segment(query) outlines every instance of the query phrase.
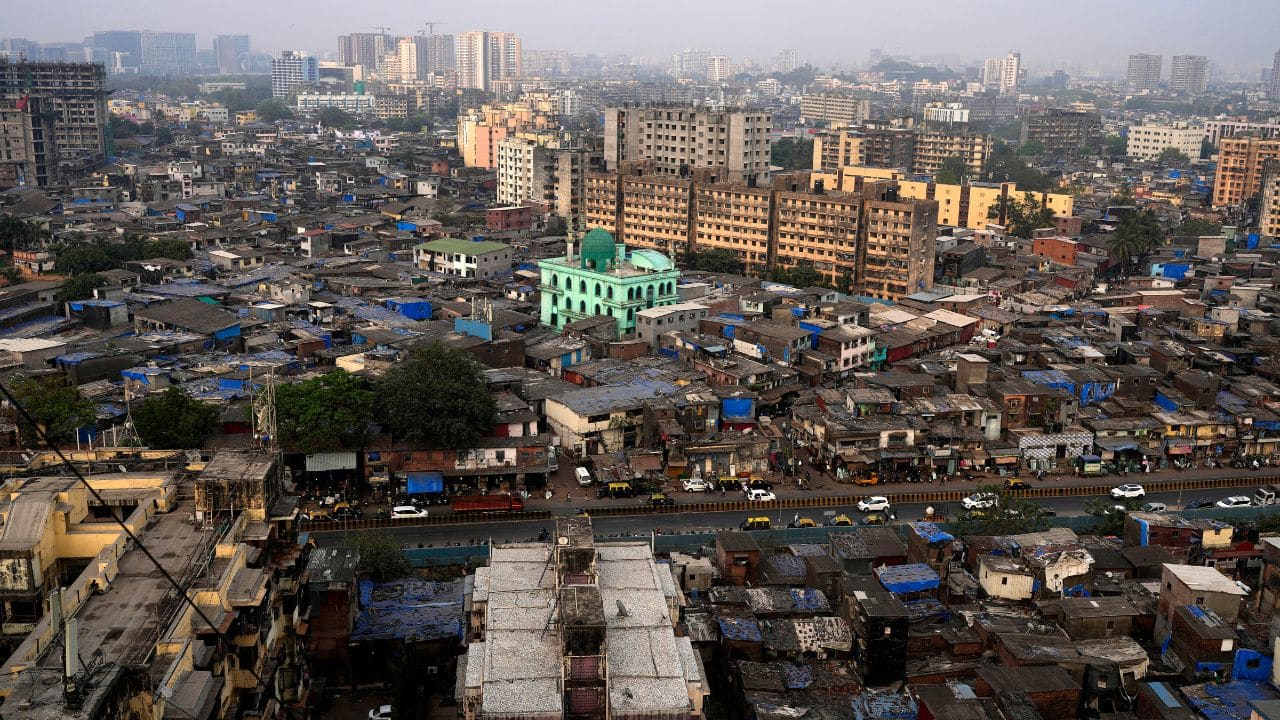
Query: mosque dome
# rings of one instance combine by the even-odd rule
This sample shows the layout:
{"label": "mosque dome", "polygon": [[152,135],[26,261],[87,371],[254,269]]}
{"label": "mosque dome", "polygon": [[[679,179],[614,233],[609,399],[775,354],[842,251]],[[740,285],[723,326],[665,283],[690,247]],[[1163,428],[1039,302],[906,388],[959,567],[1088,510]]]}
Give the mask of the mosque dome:
{"label": "mosque dome", "polygon": [[600,271],[606,270],[616,262],[616,243],[612,234],[600,227],[595,227],[584,235],[582,242],[580,254],[584,266]]}

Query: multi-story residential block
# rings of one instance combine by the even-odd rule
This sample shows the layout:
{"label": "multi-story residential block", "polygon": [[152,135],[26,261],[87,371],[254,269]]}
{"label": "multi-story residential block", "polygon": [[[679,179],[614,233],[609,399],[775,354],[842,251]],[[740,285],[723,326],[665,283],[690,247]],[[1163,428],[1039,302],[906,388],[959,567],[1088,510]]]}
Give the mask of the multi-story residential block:
{"label": "multi-story residential block", "polygon": [[1271,69],[1271,75],[1268,90],[1268,97],[1272,100],[1280,100],[1280,50],[1277,50],[1273,60],[1273,65]]}
{"label": "multi-story residential block", "polygon": [[46,186],[58,183],[59,168],[55,126],[52,114],[42,110],[48,100],[42,97],[28,98],[24,102],[5,100],[12,103],[11,107],[0,106],[0,187],[12,187],[22,185]]}
{"label": "multi-story residential block", "polygon": [[1264,165],[1267,160],[1280,159],[1280,138],[1267,139],[1251,136],[1242,136],[1220,140],[1219,145],[1218,161],[1215,176],[1212,203],[1214,207],[1224,207],[1238,205],[1257,196],[1261,189]]}
{"label": "multi-story residential block", "polygon": [[814,135],[813,158],[813,169],[833,172],[845,167],[901,168],[906,173],[912,166],[915,147],[915,131],[909,128],[897,128],[881,126],[867,126],[854,129],[830,130]]}
{"label": "multi-story residential block", "polygon": [[571,242],[565,257],[540,260],[541,324],[560,330],[566,324],[594,316],[605,315],[614,318],[619,338],[632,333],[636,326],[636,313],[645,309],[674,304],[680,301],[676,288],[681,273],[666,255],[650,249],[629,250],[626,245],[617,243],[612,234],[601,228],[593,228],[582,237],[580,252],[576,254]]}
{"label": "multi-story residential block", "polygon": [[694,168],[725,167],[731,181],[743,181],[750,177],[767,178],[770,165],[770,146],[771,114],[734,110],[715,111],[692,107],[611,107],[606,110],[604,148],[606,169],[616,170],[623,161],[652,160],[656,171],[671,175],[684,175]]}
{"label": "multi-story residential block", "polygon": [[1099,147],[1102,137],[1101,119],[1098,112],[1051,108],[1041,113],[1024,118],[1021,130],[1021,143],[1040,142],[1045,148],[1046,155],[1055,158],[1065,158],[1077,156],[1090,152]]}
{"label": "multi-story residential block", "polygon": [[804,264],[819,272],[829,284],[852,290],[858,271],[858,260],[862,244],[862,198],[855,194],[829,191],[824,187],[812,191],[804,175],[778,178],[774,188],[772,221],[773,237],[771,261],[765,266],[789,268]]}
{"label": "multi-story residential block", "polygon": [[195,33],[158,32],[144,31],[141,35],[141,50],[142,56],[141,71],[150,74],[191,74],[197,70]]}
{"label": "multi-story residential block", "polygon": [[1162,63],[1163,59],[1162,55],[1142,54],[1129,55],[1126,80],[1129,87],[1138,90],[1153,90],[1159,86],[1162,75]]}
{"label": "multi-story residential block", "polygon": [[504,140],[523,132],[551,131],[558,126],[557,113],[558,103],[551,99],[541,100],[524,100],[512,103],[487,105],[462,111],[458,117],[458,147],[465,166],[492,169],[497,168],[499,144]]}
{"label": "multi-story residential block", "polygon": [[338,37],[338,61],[342,64],[348,66],[362,66],[367,73],[374,71],[383,57],[393,47],[393,42],[390,36],[380,33],[352,33]]}
{"label": "multi-story residential block", "polygon": [[325,108],[335,108],[352,114],[361,115],[371,114],[375,112],[377,105],[377,98],[372,95],[349,93],[328,94],[312,93],[298,93],[295,100],[295,108],[300,112],[306,113]]}
{"label": "multi-story residential block", "polygon": [[499,143],[496,201],[508,205],[531,201],[547,207],[558,216],[568,219],[571,227],[575,226],[582,210],[585,176],[590,160],[590,152],[561,141],[557,136],[543,133],[523,133]]}
{"label": "multi-story residential block", "polygon": [[489,241],[472,241],[454,238],[442,238],[415,246],[413,259],[419,269],[462,278],[476,278],[487,279],[511,271],[512,247],[504,243]]}
{"label": "multi-story residential block", "polygon": [[797,52],[795,49],[784,49],[780,50],[774,61],[774,71],[781,73],[788,73],[794,70],[798,67]]}
{"label": "multi-story residential block", "polygon": [[217,69],[220,74],[234,74],[247,72],[250,70],[249,55],[251,47],[249,35],[216,35],[213,41],[213,49],[217,65]]}
{"label": "multi-story residential block", "polygon": [[1175,92],[1183,92],[1193,94],[1201,94],[1207,91],[1209,76],[1209,60],[1206,56],[1183,55],[1172,56],[1169,85],[1169,89]]}
{"label": "multi-story residential block", "polygon": [[1016,95],[1021,71],[1021,53],[1009,52],[1004,57],[986,59],[983,70],[983,85],[988,89],[996,90],[1003,95]]}
{"label": "multi-story residential block", "polygon": [[1216,147],[1222,139],[1248,134],[1263,139],[1268,139],[1280,137],[1280,124],[1274,123],[1251,122],[1242,120],[1226,120],[1212,119],[1204,122],[1205,138]]}
{"label": "multi-story residential block", "polygon": [[302,89],[319,82],[319,68],[318,59],[301,51],[286,50],[281,52],[281,57],[272,60],[271,71],[271,84],[273,98],[286,98]]}
{"label": "multi-story residential block", "polygon": [[883,300],[896,300],[932,286],[934,275],[937,201],[900,198],[896,185],[880,184],[864,195],[863,210],[864,237],[856,279],[859,294]]}
{"label": "multi-story residential block", "polygon": [[686,49],[674,54],[672,65],[673,69],[677,75],[703,77],[707,71],[710,54],[707,50],[699,49]]}
{"label": "multi-story residential block", "polygon": [[[56,161],[61,171],[89,169],[101,163],[107,153],[105,69],[102,65],[91,63],[51,63],[11,62],[0,60],[0,107],[30,115],[39,111],[40,117],[24,118],[12,112],[5,112],[6,133],[16,140],[19,134],[31,138],[32,146],[18,151],[15,147],[14,156],[47,165],[44,172],[37,165],[30,169],[29,183],[36,183],[41,175],[52,181],[55,175],[48,172],[48,163]],[[24,126],[20,134],[16,128]]]}
{"label": "multi-story residential block", "polygon": [[1268,159],[1263,164],[1263,172],[1260,182],[1259,229],[1264,236],[1275,238],[1280,236],[1280,159]]}
{"label": "multi-story residential block", "polygon": [[521,77],[522,72],[521,65],[522,59],[521,40],[514,32],[469,31],[454,36],[458,88],[490,90],[493,82]]}
{"label": "multi-story residential block", "polygon": [[919,175],[935,175],[948,158],[960,158],[975,177],[983,171],[993,147],[993,140],[990,135],[964,132],[951,132],[926,128],[917,130],[914,137],[911,173]]}
{"label": "multi-story residential block", "polygon": [[719,83],[728,80],[731,74],[731,63],[730,58],[726,56],[717,55],[707,57],[707,66],[706,75],[708,82],[715,83]]}
{"label": "multi-story residential block", "polygon": [[[899,182],[901,197],[923,200],[934,200],[938,203],[937,224],[941,226],[966,228],[978,230],[986,228],[990,224],[1003,224],[1007,222],[1007,204],[1011,199],[1024,200],[1028,192],[1018,190],[1016,183],[982,183],[946,184],[904,180]],[[1045,205],[1057,215],[1070,216],[1074,210],[1074,198],[1071,194],[1035,192],[1030,194],[1036,201]]]}
{"label": "multi-story residential block", "polygon": [[950,103],[936,102],[927,104],[923,109],[924,121],[929,124],[946,125],[963,125],[969,123],[970,111],[965,105],[958,103]]}
{"label": "multi-story residential block", "polygon": [[1184,122],[1178,122],[1167,125],[1135,125],[1129,127],[1127,142],[1127,154],[1132,157],[1136,157],[1147,160],[1154,160],[1165,150],[1171,148],[1175,149],[1192,159],[1198,158],[1205,134],[1203,127],[1191,126]]}
{"label": "multi-story residential block", "polygon": [[859,125],[869,120],[871,108],[869,99],[846,94],[818,93],[807,93],[801,96],[800,109],[801,122],[821,122],[835,125],[852,126]]}

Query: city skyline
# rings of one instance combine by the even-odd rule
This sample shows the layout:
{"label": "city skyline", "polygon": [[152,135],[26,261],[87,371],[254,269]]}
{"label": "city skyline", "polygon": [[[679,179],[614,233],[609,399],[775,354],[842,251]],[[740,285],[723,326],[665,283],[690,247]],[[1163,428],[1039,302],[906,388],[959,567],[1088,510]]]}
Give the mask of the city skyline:
{"label": "city skyline", "polygon": [[[573,0],[533,13],[511,2],[452,7],[446,13],[395,0],[370,13],[367,7],[333,3],[310,4],[305,17],[296,8],[228,0],[215,17],[195,16],[163,3],[105,0],[92,15],[81,13],[79,0],[55,0],[39,3],[22,0],[9,10],[6,35],[44,42],[76,41],[96,31],[114,29],[195,32],[200,47],[208,47],[217,34],[246,33],[253,37],[253,48],[274,54],[284,49],[303,49],[319,54],[336,54],[337,35],[388,26],[396,34],[414,34],[428,21],[438,22],[437,33],[450,34],[481,29],[519,33],[528,49],[557,49],[575,53],[626,54],[662,63],[681,48],[703,48],[738,62],[747,57],[764,62],[782,48],[797,48],[800,61],[846,70],[865,65],[870,50],[881,49],[888,55],[957,55],[964,64],[1021,49],[1027,66],[1039,74],[1070,65],[1107,75],[1123,74],[1129,54],[1208,55],[1215,73],[1247,77],[1270,65],[1276,43],[1267,30],[1280,24],[1280,6],[1249,5],[1251,22],[1241,24],[1229,41],[1202,31],[1225,13],[1219,6],[1207,7],[1184,0],[1159,3],[1158,18],[1178,18],[1179,22],[1152,23],[1153,2],[1134,2],[1118,6],[1097,0],[1075,3],[1071,14],[1055,18],[1053,37],[1020,42],[1043,32],[1043,13],[1034,8],[1005,11],[1002,26],[993,27],[985,5],[927,0],[918,4],[918,13],[932,20],[926,27],[890,8],[862,2],[836,7],[808,2],[789,5],[787,14],[771,13],[773,7],[757,0],[732,4],[720,0],[679,7],[683,23],[673,26],[664,10],[675,10],[674,2],[660,2],[641,8],[601,6]],[[49,17],[59,17],[57,28],[49,28]],[[845,28],[838,36],[830,28]]]}

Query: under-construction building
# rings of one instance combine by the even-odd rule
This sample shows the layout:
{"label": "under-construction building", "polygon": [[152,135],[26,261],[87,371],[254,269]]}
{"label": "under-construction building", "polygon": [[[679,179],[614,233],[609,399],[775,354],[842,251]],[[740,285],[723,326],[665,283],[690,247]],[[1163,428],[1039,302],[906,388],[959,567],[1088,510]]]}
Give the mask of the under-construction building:
{"label": "under-construction building", "polygon": [[552,542],[493,546],[488,567],[478,568],[466,599],[468,648],[458,665],[461,713],[466,720],[605,720],[695,720],[700,718],[708,687],[701,661],[688,638],[673,634],[682,596],[669,570],[655,563],[648,543],[615,543],[595,545],[589,518],[558,518]]}

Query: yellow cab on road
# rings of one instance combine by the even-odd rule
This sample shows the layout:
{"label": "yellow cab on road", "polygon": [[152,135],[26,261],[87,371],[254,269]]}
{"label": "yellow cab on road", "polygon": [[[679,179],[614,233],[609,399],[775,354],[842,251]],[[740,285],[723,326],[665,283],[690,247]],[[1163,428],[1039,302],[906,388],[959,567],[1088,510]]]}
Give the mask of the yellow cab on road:
{"label": "yellow cab on road", "polygon": [[771,529],[771,523],[769,517],[747,517],[740,525],[740,529],[745,530],[766,530]]}

